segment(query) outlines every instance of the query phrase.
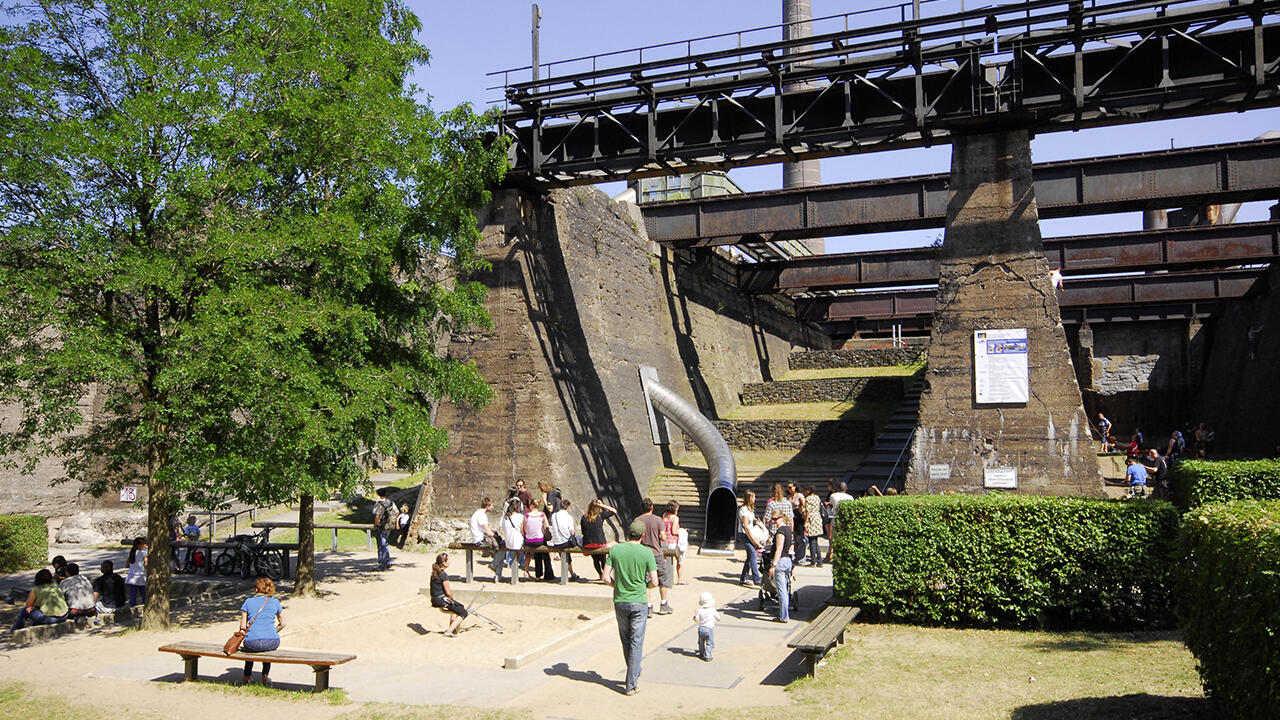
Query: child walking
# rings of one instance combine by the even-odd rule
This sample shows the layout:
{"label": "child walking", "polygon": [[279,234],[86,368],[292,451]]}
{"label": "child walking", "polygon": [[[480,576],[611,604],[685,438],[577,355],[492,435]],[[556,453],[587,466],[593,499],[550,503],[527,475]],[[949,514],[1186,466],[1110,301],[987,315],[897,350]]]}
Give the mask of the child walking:
{"label": "child walking", "polygon": [[699,656],[702,660],[707,662],[711,661],[714,648],[714,630],[716,622],[721,618],[721,614],[716,610],[713,595],[709,592],[703,592],[700,597],[698,609],[694,613],[693,618],[698,624],[698,636]]}

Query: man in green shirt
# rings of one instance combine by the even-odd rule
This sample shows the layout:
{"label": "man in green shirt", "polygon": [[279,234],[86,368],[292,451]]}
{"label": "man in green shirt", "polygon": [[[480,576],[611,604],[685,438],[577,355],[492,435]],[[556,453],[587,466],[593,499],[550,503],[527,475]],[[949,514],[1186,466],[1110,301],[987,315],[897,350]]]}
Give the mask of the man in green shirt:
{"label": "man in green shirt", "polygon": [[652,550],[640,544],[645,528],[643,522],[635,521],[627,528],[627,542],[613,545],[608,552],[602,580],[612,587],[616,619],[627,669],[625,687],[625,695],[636,695],[643,653],[643,643],[648,613],[647,588],[658,583],[656,562]]}

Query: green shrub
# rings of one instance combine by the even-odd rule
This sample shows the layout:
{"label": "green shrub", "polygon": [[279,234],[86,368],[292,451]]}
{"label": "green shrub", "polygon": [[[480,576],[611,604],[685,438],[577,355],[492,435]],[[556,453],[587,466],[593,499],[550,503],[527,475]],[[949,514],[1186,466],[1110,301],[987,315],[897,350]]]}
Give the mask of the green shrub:
{"label": "green shrub", "polygon": [[1177,586],[1177,616],[1184,630],[1185,642],[1196,657],[1205,690],[1232,718],[1280,718],[1280,501],[1244,501],[1206,505],[1192,510],[1183,518],[1180,548],[1187,560],[1181,564]]}
{"label": "green shrub", "polygon": [[39,568],[45,565],[48,558],[48,539],[45,518],[31,515],[0,515],[0,572],[7,573]]}
{"label": "green shrub", "polygon": [[1212,502],[1227,502],[1235,500],[1261,500],[1280,499],[1280,460],[1269,459],[1246,461],[1222,461],[1188,460],[1176,462],[1170,473],[1172,500],[1177,506],[1185,510]]}
{"label": "green shrub", "polygon": [[1115,628],[1158,627],[1172,624],[1172,557],[1178,519],[1174,506],[1160,501],[1111,501],[1076,498],[989,494],[878,498],[840,504],[835,545],[834,585],[836,593],[862,608],[865,617],[931,625],[992,627]]}

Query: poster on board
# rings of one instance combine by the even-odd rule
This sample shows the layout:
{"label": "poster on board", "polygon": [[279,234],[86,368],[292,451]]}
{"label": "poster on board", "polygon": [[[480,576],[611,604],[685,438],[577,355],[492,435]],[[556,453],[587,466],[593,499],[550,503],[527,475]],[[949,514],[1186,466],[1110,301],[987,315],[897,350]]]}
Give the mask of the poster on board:
{"label": "poster on board", "polygon": [[1027,329],[997,329],[993,330],[978,330],[974,332],[974,358],[975,402],[979,404],[1016,404],[1029,402],[1028,348]]}

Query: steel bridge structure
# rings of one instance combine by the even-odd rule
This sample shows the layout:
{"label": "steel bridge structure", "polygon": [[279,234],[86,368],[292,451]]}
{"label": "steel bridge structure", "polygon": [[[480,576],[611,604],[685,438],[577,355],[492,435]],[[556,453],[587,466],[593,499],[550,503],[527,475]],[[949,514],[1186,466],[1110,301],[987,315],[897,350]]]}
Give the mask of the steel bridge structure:
{"label": "steel bridge structure", "polygon": [[[779,25],[496,73],[505,95],[498,131],[510,142],[511,182],[532,187],[563,186],[947,143],[955,132],[1021,127],[1039,133],[1273,107],[1280,103],[1280,0],[1040,0],[922,16],[937,0],[920,1],[813,20],[814,35],[786,41]],[[649,238],[677,249],[734,244],[759,261],[738,264],[738,285],[745,292],[790,295],[799,318],[824,324],[836,335],[929,330],[939,268],[934,249],[797,257],[777,252],[780,241],[944,226],[950,187],[947,173],[642,205]],[[1229,300],[1266,290],[1265,268],[1280,252],[1276,222],[1220,226],[1192,216],[1193,227],[1045,240],[1046,257],[1071,280],[1058,298],[1064,323],[1208,317]],[[1183,208],[1280,199],[1280,138],[1034,165],[1033,174],[1040,218]]]}
{"label": "steel bridge structure", "polygon": [[973,123],[1005,123],[1043,132],[1269,107],[1280,103],[1280,0],[1034,0],[923,17],[928,0],[813,20],[814,35],[785,41],[777,26],[625,51],[495,73],[506,96],[498,131],[510,141],[513,179],[569,185],[945,143],[954,129]]}

